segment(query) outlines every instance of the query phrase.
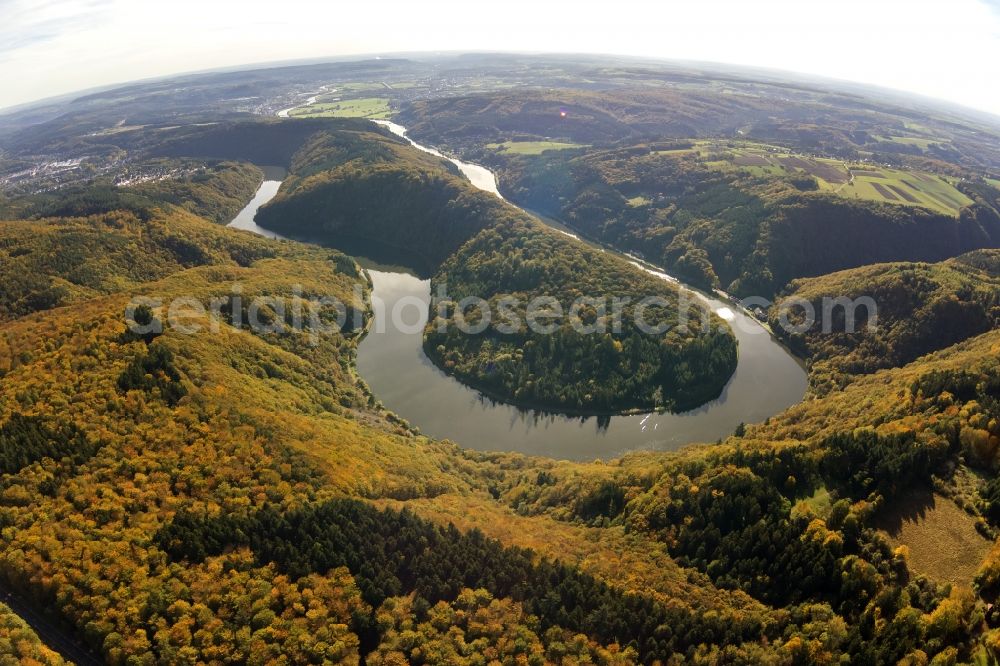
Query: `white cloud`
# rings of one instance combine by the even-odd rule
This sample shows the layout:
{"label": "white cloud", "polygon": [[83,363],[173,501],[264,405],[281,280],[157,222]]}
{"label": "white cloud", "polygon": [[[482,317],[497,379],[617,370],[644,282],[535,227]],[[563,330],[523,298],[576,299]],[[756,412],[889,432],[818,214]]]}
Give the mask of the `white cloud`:
{"label": "white cloud", "polygon": [[21,0],[0,0],[0,107],[88,87],[172,73],[271,60],[380,52],[452,50],[500,50],[613,53],[734,63],[809,73],[908,90],[1000,114],[1000,88],[996,84],[996,64],[1000,59],[1000,12],[997,0],[875,0],[806,1],[800,0],[696,0],[683,2],[628,0],[610,2],[515,0],[492,4],[441,0],[338,3],[301,0],[224,2],[201,0],[101,0],[31,3]]}

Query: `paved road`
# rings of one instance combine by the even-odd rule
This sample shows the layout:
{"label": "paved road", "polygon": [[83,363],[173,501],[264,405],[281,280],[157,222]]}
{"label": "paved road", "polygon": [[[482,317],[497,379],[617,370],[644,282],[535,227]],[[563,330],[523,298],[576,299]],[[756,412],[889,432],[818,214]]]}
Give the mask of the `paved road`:
{"label": "paved road", "polygon": [[47,647],[60,654],[63,658],[80,666],[100,666],[104,663],[84,645],[82,641],[67,629],[55,621],[38,612],[19,598],[9,593],[4,587],[0,586],[0,600],[8,606],[32,628]]}

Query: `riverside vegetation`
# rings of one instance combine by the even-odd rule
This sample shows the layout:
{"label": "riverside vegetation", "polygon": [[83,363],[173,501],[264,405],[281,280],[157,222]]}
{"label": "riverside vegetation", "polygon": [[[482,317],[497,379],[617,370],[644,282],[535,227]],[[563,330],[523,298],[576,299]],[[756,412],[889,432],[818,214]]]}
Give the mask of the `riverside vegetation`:
{"label": "riverside vegetation", "polygon": [[[473,324],[482,313],[447,310],[441,319],[429,322],[424,345],[430,357],[446,371],[495,396],[530,406],[587,413],[659,408],[688,409],[717,397],[736,366],[736,342],[723,322],[694,301],[684,306],[678,289],[622,261],[551,230],[510,205],[472,187],[444,160],[418,152],[397,138],[370,130],[366,132],[325,132],[312,137],[293,158],[290,177],[276,198],[261,210],[258,222],[269,229],[321,239],[341,247],[355,238],[370,247],[384,238],[404,252],[400,259],[433,271],[432,292],[440,285],[453,302],[476,296],[494,304],[503,296],[521,300],[517,330],[504,332],[500,321],[493,320],[482,334],[465,334],[455,319],[464,316]],[[630,308],[619,332],[606,325],[606,335],[580,334],[566,320],[553,335],[529,331],[522,305],[536,297],[557,297],[566,312],[577,297],[660,298],[670,305],[649,309],[650,324],[672,327],[671,334],[657,338],[639,331]],[[581,317],[586,325],[610,316],[592,307]],[[680,331],[681,307],[688,308],[689,331]]]}
{"label": "riverside vegetation", "polygon": [[[872,140],[868,133],[845,128],[863,121],[831,120],[831,128],[800,127],[790,120],[777,129],[768,123],[755,124],[758,109],[730,110],[727,102],[714,103],[706,113],[697,112],[706,101],[695,95],[680,99],[667,93],[619,94],[570,90],[492,93],[416,102],[403,110],[403,119],[419,139],[452,148],[468,159],[489,164],[498,173],[501,189],[520,205],[557,219],[591,237],[642,255],[694,284],[743,296],[771,297],[792,279],[820,275],[843,269],[889,261],[936,261],[1000,243],[1000,192],[981,170],[963,166],[976,160]],[[760,140],[709,138],[738,117]],[[551,142],[565,142],[559,149],[510,151],[511,139],[529,144],[542,137]],[[876,128],[885,118],[865,120]]]}
{"label": "riverside vegetation", "polygon": [[[511,454],[481,454],[422,438],[382,411],[353,374],[353,334],[329,335],[316,348],[293,335],[260,335],[227,327],[190,336],[169,331],[150,340],[123,338],[128,293],[110,288],[12,318],[2,324],[3,449],[23,452],[6,462],[2,496],[4,581],[22,595],[58,610],[109,661],[245,660],[258,663],[279,657],[355,664],[363,654],[380,663],[486,654],[554,663],[595,660],[605,663],[785,659],[836,661],[847,652],[882,662],[920,654],[970,656],[994,645],[973,591],[937,584],[908,571],[905,550],[893,551],[870,525],[871,517],[909,488],[944,479],[957,458],[988,471],[996,464],[996,335],[991,332],[869,382],[865,377],[822,400],[806,402],[715,447],[587,464],[534,460]],[[290,281],[351,300],[362,275],[349,262],[331,261],[331,251],[235,233],[165,205],[145,223],[128,210],[85,218],[17,222],[30,228],[88,223],[107,244],[118,243],[116,232],[102,230],[103,216],[185,231],[203,251],[193,266],[171,265],[134,287],[141,292],[211,297],[238,280],[249,293],[282,295]],[[838,499],[819,513],[805,501],[821,487]],[[997,586],[992,559],[977,579],[987,599]],[[46,247],[22,241],[15,253],[26,258]],[[151,381],[126,381],[138,361]],[[792,589],[783,583],[790,571],[800,583]],[[454,625],[465,638],[441,633]]]}
{"label": "riverside vegetation", "polygon": [[[810,399],[716,444],[581,463],[473,451],[423,437],[379,405],[353,370],[358,329],[313,338],[274,319],[278,333],[239,328],[228,310],[216,333],[129,335],[123,313],[133,295],[212,299],[241,284],[245,295],[288,299],[294,284],[306,294],[331,294],[370,317],[367,279],[353,260],[336,250],[259,238],[216,225],[209,210],[183,209],[171,201],[172,182],[152,189],[96,187],[4,203],[23,218],[0,224],[0,266],[5,273],[0,326],[0,571],[5,588],[58,614],[109,663],[605,663],[989,663],[1000,654],[1000,629],[990,608],[1000,592],[1000,551],[994,546],[969,580],[944,582],[946,572],[915,570],[906,544],[892,547],[878,520],[921,489],[960,506],[986,541],[998,536],[1000,443],[1000,333],[993,327],[995,256],[980,251],[934,264],[907,263],[791,283],[768,283],[810,300],[860,280],[904,297],[886,316],[887,328],[856,344],[805,333],[793,344],[810,359],[815,388]],[[251,161],[292,167],[288,189],[262,217],[322,204],[332,231],[350,229],[365,187],[399,182],[423,203],[455,200],[462,213],[420,252],[456,297],[493,282],[530,292],[540,283],[567,297],[577,282],[624,290],[647,287],[638,273],[600,258],[488,199],[474,196],[437,160],[393,173],[396,159],[424,160],[390,137],[358,123],[311,120],[185,128],[148,148],[154,158]],[[385,191],[367,205],[374,223],[419,247],[421,221]],[[3,621],[3,634],[22,659],[58,664],[16,621]],[[553,378],[547,394],[572,399],[586,367]],[[457,369],[472,355],[508,354],[500,337],[483,336],[496,352],[455,343]],[[945,335],[932,325],[951,313],[968,323]],[[877,362],[866,362],[862,348],[885,350]],[[711,350],[726,364],[725,336]]]}

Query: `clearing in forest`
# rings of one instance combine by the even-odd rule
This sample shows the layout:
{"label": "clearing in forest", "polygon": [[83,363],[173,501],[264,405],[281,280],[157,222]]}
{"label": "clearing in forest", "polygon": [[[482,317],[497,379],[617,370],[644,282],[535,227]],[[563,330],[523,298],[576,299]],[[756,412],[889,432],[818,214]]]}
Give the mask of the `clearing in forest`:
{"label": "clearing in forest", "polygon": [[893,546],[905,545],[909,550],[909,563],[912,570],[941,582],[971,585],[976,572],[992,545],[975,529],[976,519],[961,509],[951,499],[922,490],[900,499],[893,508],[879,516],[875,524],[886,534]]}

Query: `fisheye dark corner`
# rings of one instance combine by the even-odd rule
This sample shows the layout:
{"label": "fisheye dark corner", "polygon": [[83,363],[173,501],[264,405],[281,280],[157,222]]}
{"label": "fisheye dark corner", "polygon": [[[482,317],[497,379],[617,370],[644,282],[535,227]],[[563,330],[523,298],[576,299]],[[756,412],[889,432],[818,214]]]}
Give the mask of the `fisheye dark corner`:
{"label": "fisheye dark corner", "polygon": [[931,666],[1000,664],[1000,91],[1000,6],[993,0],[845,2],[511,2],[490,9],[450,0],[361,4],[111,0],[0,0],[0,542],[0,665],[346,664],[351,666],[843,664]]}

